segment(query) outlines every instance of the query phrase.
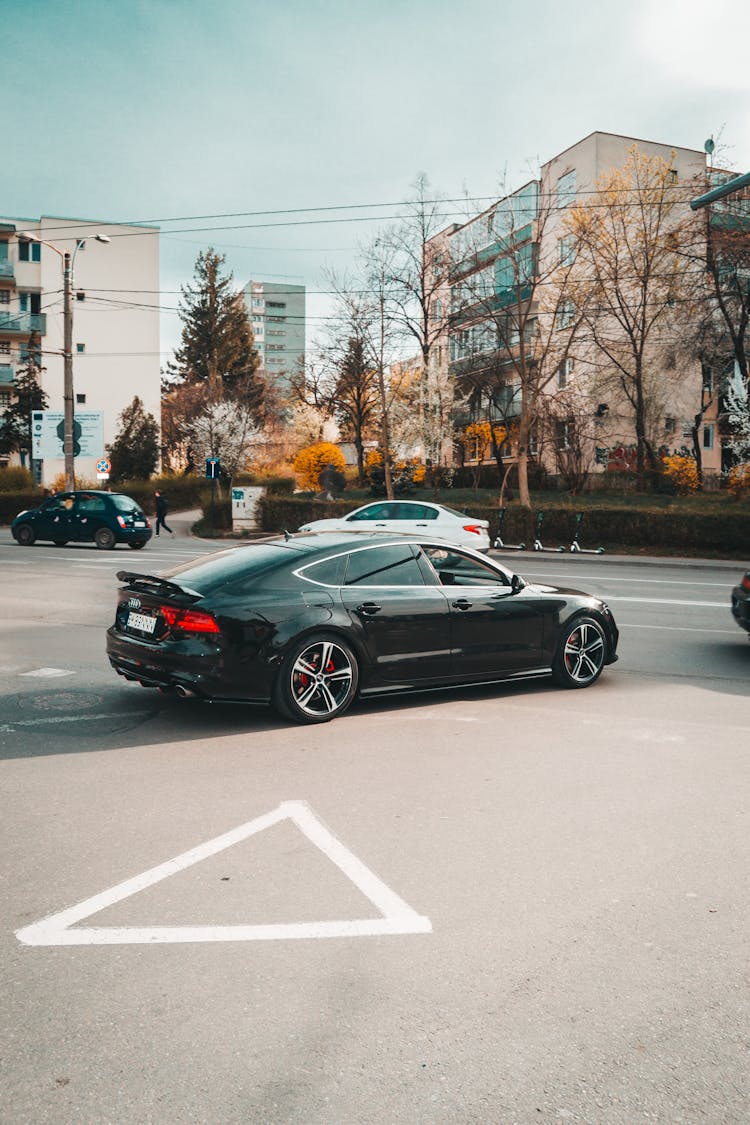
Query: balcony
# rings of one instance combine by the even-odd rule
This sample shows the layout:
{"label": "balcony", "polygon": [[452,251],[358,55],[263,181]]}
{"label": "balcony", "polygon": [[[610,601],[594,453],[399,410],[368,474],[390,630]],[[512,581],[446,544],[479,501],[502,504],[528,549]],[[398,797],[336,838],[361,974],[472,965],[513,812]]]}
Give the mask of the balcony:
{"label": "balcony", "polygon": [[0,259],[0,282],[14,281],[15,275],[14,262],[9,259]]}
{"label": "balcony", "polygon": [[0,389],[6,389],[13,386],[15,379],[15,366],[11,363],[0,361]]}
{"label": "balcony", "polygon": [[30,336],[33,331],[42,335],[46,335],[46,314],[0,312],[0,334],[23,336]]}

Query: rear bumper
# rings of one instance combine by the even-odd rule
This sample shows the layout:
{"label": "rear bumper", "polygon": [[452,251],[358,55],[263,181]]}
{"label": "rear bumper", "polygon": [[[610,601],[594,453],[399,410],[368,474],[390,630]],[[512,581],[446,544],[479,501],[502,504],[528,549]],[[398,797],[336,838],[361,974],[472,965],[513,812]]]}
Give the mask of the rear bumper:
{"label": "rear bumper", "polygon": [[122,634],[113,626],[107,630],[107,654],[112,668],[126,679],[147,686],[169,690],[181,689],[206,700],[220,700],[265,703],[270,702],[270,684],[266,676],[244,672],[239,683],[238,677],[228,674],[226,655],[220,646],[205,638],[189,637],[166,645],[156,646]]}

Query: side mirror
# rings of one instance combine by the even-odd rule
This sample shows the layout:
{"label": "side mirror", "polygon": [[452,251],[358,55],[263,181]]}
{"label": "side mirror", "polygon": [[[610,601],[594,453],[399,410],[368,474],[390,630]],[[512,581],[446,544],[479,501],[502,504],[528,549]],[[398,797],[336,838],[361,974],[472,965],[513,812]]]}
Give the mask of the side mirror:
{"label": "side mirror", "polygon": [[518,574],[514,573],[511,578],[511,594],[518,594],[526,585],[524,579]]}

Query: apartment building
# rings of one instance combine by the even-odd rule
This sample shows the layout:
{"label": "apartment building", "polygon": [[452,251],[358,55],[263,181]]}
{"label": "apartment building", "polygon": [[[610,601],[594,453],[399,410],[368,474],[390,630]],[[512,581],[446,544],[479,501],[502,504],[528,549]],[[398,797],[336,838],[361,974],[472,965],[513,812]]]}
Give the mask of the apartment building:
{"label": "apartment building", "polygon": [[[26,363],[33,333],[38,337],[42,368],[40,382],[48,397],[48,412],[62,416],[64,371],[64,304],[63,255],[68,251],[72,261],[72,334],[74,410],[84,433],[75,465],[77,479],[96,479],[96,464],[117,433],[119,415],[138,395],[147,411],[160,421],[159,228],[44,216],[36,219],[12,217],[0,219],[0,413],[12,403],[17,369]],[[54,425],[43,436],[42,456],[33,463],[40,483],[51,484],[64,470],[62,438],[56,438]]]}
{"label": "apartment building", "polygon": [[[575,252],[563,218],[573,202],[592,198],[600,177],[624,166],[634,145],[641,154],[664,159],[676,186],[689,183],[705,172],[705,152],[595,131],[542,165],[540,176],[464,223],[453,225],[436,236],[427,247],[427,259],[440,268],[449,263],[435,316],[445,318],[444,348],[451,375],[471,398],[471,419],[504,423],[509,433],[520,414],[525,372],[543,360],[555,376],[544,379],[545,433],[538,424],[528,436],[528,449],[553,472],[558,472],[571,450],[574,427],[583,443],[590,474],[634,467],[635,439],[632,407],[618,390],[603,354],[582,333],[571,343],[575,310],[570,304],[555,308],[545,303],[545,278]],[[655,448],[672,453],[692,449],[696,413],[702,412],[699,434],[703,468],[707,474],[717,474],[721,468],[717,394],[713,394],[715,374],[698,361],[681,355],[678,362],[666,347],[661,358],[648,360],[665,366],[650,373],[663,392],[650,404],[649,437]],[[515,452],[510,440],[504,451],[512,461]],[[684,194],[680,205],[687,213],[689,196]]]}
{"label": "apartment building", "polygon": [[250,280],[244,288],[245,300],[251,320],[256,347],[260,356],[262,370],[271,383],[277,387],[283,396],[289,388],[290,378],[304,360],[306,322],[306,286]]}

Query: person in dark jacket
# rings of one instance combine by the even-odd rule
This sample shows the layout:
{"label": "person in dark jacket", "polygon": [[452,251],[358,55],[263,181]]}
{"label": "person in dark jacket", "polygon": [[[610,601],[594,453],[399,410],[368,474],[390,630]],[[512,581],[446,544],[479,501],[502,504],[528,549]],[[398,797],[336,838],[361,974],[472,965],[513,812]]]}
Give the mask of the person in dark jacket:
{"label": "person in dark jacket", "polygon": [[160,526],[171,535],[174,535],[174,531],[166,524],[166,517],[168,509],[168,499],[158,490],[154,493],[156,504],[156,524],[155,533],[158,537],[160,533]]}

